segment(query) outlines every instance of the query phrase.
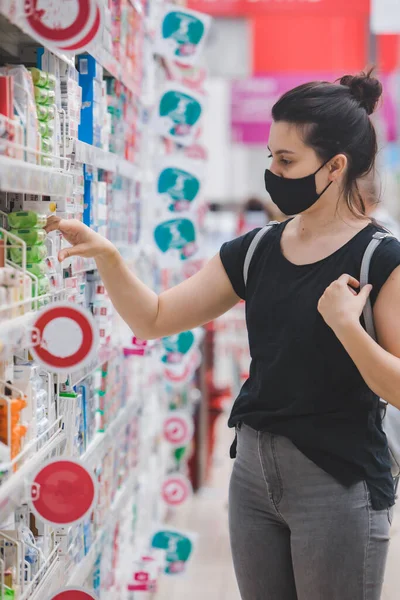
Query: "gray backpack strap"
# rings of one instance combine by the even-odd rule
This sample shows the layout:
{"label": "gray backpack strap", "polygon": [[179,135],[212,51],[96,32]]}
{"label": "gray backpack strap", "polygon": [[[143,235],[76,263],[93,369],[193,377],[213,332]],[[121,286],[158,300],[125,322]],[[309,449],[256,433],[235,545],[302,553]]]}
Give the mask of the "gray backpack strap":
{"label": "gray backpack strap", "polygon": [[251,262],[258,244],[265,235],[274,225],[279,222],[272,221],[258,232],[252,241],[245,257],[243,271],[243,276],[245,287],[247,286],[248,275]]}
{"label": "gray backpack strap", "polygon": [[[361,266],[360,283],[360,290],[369,283],[369,273],[371,260],[376,249],[385,238],[389,237],[393,237],[391,234],[382,232],[375,233],[366,250],[363,257]],[[369,297],[363,311],[366,330],[371,337],[376,341],[376,333],[374,323],[372,304]]]}

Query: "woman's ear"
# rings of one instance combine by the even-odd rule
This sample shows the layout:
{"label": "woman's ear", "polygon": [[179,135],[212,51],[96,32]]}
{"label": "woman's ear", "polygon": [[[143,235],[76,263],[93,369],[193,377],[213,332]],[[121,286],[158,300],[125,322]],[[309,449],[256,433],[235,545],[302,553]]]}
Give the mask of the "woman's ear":
{"label": "woman's ear", "polygon": [[329,179],[332,181],[338,180],[344,173],[348,165],[348,157],[344,154],[338,154],[331,160],[328,166],[330,172]]}

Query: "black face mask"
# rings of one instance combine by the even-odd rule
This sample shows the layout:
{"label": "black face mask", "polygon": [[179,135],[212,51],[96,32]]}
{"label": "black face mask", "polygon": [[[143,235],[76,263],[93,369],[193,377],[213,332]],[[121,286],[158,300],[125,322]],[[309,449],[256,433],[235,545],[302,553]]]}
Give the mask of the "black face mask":
{"label": "black face mask", "polygon": [[284,178],[277,175],[266,169],[265,174],[265,186],[267,191],[270,195],[272,200],[283,214],[288,215],[293,215],[301,213],[313,206],[330,186],[332,182],[329,183],[320,194],[317,193],[315,175],[330,161],[326,161],[316,172],[305,177],[294,179]]}

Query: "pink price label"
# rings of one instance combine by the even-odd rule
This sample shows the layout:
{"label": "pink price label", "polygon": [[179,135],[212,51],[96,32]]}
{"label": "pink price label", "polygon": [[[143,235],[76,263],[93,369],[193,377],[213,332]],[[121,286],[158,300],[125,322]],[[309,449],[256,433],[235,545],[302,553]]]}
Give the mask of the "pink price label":
{"label": "pink price label", "polygon": [[184,247],[182,251],[185,257],[189,257],[196,253],[197,249],[197,245],[193,242],[191,242]]}
{"label": "pink price label", "polygon": [[181,200],[175,202],[174,207],[176,212],[181,212],[189,209],[190,207],[190,202],[187,200]]}
{"label": "pink price label", "polygon": [[195,53],[196,49],[196,46],[193,44],[183,44],[180,48],[180,55],[183,56],[191,56]]}
{"label": "pink price label", "polygon": [[182,358],[182,354],[178,352],[172,352],[167,354],[167,362],[170,364],[177,364],[181,362]]}
{"label": "pink price label", "polygon": [[181,136],[187,135],[190,133],[191,129],[189,125],[185,124],[180,124],[175,126],[174,131],[175,134]]}

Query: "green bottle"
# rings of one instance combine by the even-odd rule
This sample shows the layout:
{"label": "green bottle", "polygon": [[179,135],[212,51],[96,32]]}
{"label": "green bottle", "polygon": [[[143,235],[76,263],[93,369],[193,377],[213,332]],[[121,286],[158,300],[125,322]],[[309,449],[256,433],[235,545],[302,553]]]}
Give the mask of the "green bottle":
{"label": "green bottle", "polygon": [[[46,276],[45,276],[38,279],[38,296],[41,296],[47,294],[50,290],[50,282],[48,277]],[[32,295],[35,296],[35,285],[33,285],[32,288]]]}
{"label": "green bottle", "polygon": [[[39,263],[45,259],[48,255],[47,248],[45,244],[38,244],[36,245],[27,247],[27,251],[26,253],[27,257],[26,259],[29,264],[35,263]],[[22,263],[22,248],[18,247],[9,248],[9,256],[12,261],[20,266]]]}
{"label": "green bottle", "polygon": [[48,74],[45,72],[37,68],[30,68],[29,71],[31,72],[32,78],[34,85],[38,86],[39,87],[47,87],[48,81]]}
{"label": "green bottle", "polygon": [[55,118],[55,106],[53,105],[43,105],[37,104],[36,109],[37,107],[37,111],[38,119],[41,121],[46,121],[51,120]]}
{"label": "green bottle", "polygon": [[11,233],[16,236],[23,240],[28,246],[32,246],[36,244],[39,244],[45,241],[47,233],[42,229],[29,228],[31,229],[12,229]]}
{"label": "green bottle", "polygon": [[11,229],[20,229],[36,227],[38,228],[42,228],[46,226],[47,218],[45,215],[37,213],[33,211],[16,211],[8,214],[8,223]]}
{"label": "green bottle", "polygon": [[37,263],[27,263],[27,270],[34,275],[40,279],[41,278],[46,276],[47,272],[46,264],[44,262],[41,262]]}

